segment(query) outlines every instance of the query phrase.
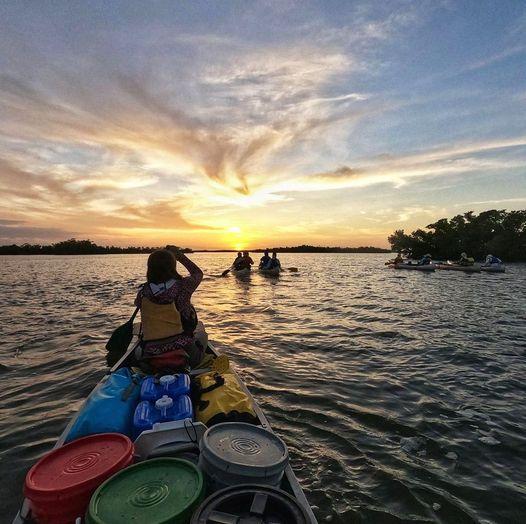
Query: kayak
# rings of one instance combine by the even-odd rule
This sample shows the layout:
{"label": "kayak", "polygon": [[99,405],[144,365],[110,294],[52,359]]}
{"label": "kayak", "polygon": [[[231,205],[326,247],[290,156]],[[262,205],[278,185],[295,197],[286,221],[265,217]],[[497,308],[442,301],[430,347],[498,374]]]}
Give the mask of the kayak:
{"label": "kayak", "polygon": [[260,269],[258,270],[260,274],[267,276],[278,276],[280,272],[280,268],[278,267],[271,269]]}
{"label": "kayak", "polygon": [[238,270],[232,269],[231,272],[234,275],[238,277],[241,277],[250,275],[251,271],[251,269],[249,268],[245,268]]}
{"label": "kayak", "polygon": [[505,271],[505,265],[503,264],[494,264],[486,266],[482,265],[480,268],[481,271],[487,272],[500,273],[504,273]]}
{"label": "kayak", "polygon": [[[297,522],[304,524],[319,524],[298,481],[290,465],[291,464],[287,464],[284,469],[283,476],[279,484],[279,490],[262,486],[243,485],[243,487],[256,501],[260,495],[260,489],[270,491],[269,501],[272,497],[285,497],[286,503],[295,508],[295,512],[299,515]],[[53,447],[53,450],[58,450],[66,444],[71,429],[75,427],[77,420],[82,420],[83,410],[87,405],[88,399],[96,397],[98,388],[112,377],[124,372],[128,373],[130,369],[127,364],[131,355],[133,355],[139,343],[137,335],[140,330],[140,324],[134,324],[134,336],[126,352],[116,364],[112,367],[108,373],[94,388],[80,407],[79,411],[73,416]],[[158,457],[170,457],[165,460],[177,460],[171,457],[177,454],[177,446],[179,446],[179,453],[182,450],[180,440],[176,442],[171,440],[165,436],[162,441],[162,445],[154,448],[149,448],[148,445],[151,441],[147,441],[144,437],[145,433],[143,433],[135,439],[135,448],[136,462],[135,466],[127,466],[131,468],[136,468],[141,464],[146,464],[151,460],[157,462],[164,459]],[[278,439],[272,429],[268,420],[243,381],[235,370],[230,364],[230,371],[237,381],[240,387],[251,400],[253,409],[260,424],[252,427],[256,428],[262,428],[271,433],[272,438]],[[30,501],[26,498],[23,502],[19,511],[12,522],[14,524],[37,524],[31,512]],[[199,434],[201,438],[205,438],[199,431],[199,426],[205,428],[200,431],[206,431],[206,427],[201,423],[192,423],[187,419],[181,427],[178,439],[182,433],[183,426],[187,434],[190,434],[190,438],[198,438],[191,436]],[[209,500],[212,505],[216,493],[217,497],[224,496],[227,490],[223,490],[215,493],[211,490],[213,492],[206,501],[195,511],[193,519],[196,519],[196,514],[206,510],[206,505]],[[214,357],[219,357],[218,353],[212,343],[208,342],[206,352]],[[246,512],[242,515],[252,514],[253,508],[249,504],[247,509],[233,508],[231,513],[240,512]],[[209,371],[209,369],[204,369],[200,370],[194,370],[189,373],[195,376]],[[198,430],[197,434],[193,432],[188,432],[187,424],[194,425]],[[199,453],[195,440],[191,440],[194,453]],[[170,436],[174,430],[173,427],[165,430],[167,436]],[[115,479],[124,472],[130,471],[126,468],[112,478]],[[263,510],[265,510],[265,515],[272,510],[272,507],[266,509],[263,504]],[[151,455],[142,453],[145,449],[151,452]],[[205,520],[195,520],[195,522],[205,522]],[[236,488],[228,488],[233,492]],[[228,515],[233,519],[236,515]],[[154,506],[151,511],[156,511]],[[183,458],[187,458],[182,452]],[[238,522],[238,520],[232,520],[232,522]],[[260,523],[264,520],[256,520]],[[278,523],[284,522],[279,519]],[[177,423],[170,422],[169,425]],[[119,434],[112,433],[118,437]],[[112,435],[110,432],[105,435]],[[107,486],[107,482],[102,486]],[[78,522],[82,522],[79,517]],[[161,423],[156,426],[162,426]],[[198,463],[201,464],[201,458]],[[207,519],[206,522],[212,522]],[[220,427],[216,425],[214,428]],[[241,436],[238,440],[242,440]],[[148,442],[145,446],[145,441]]]}
{"label": "kayak", "polygon": [[479,265],[465,266],[460,265],[456,264],[437,264],[436,267],[441,270],[447,270],[460,271],[469,273],[480,272],[481,268]]}
{"label": "kayak", "polygon": [[400,263],[398,264],[390,264],[388,267],[396,269],[419,270],[418,271],[430,272],[435,271],[437,265],[433,264],[422,265],[412,264]]}

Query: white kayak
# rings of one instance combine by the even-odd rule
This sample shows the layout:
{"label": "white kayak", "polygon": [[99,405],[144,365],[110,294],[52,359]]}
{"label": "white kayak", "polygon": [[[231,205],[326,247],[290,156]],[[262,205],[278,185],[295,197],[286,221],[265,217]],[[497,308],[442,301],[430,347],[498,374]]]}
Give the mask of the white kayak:
{"label": "white kayak", "polygon": [[500,273],[504,273],[506,268],[504,264],[492,264],[490,265],[483,265],[480,267],[481,271],[487,272]]}
{"label": "white kayak", "polygon": [[390,264],[389,267],[396,269],[400,269],[415,270],[429,272],[435,271],[436,267],[436,265],[435,264],[431,264],[421,265],[415,264],[400,263],[396,264]]}
{"label": "white kayak", "polygon": [[481,268],[480,265],[463,266],[458,264],[437,264],[436,267],[441,270],[449,270],[466,272],[471,273],[476,272],[480,272]]}
{"label": "white kayak", "polygon": [[234,275],[239,277],[246,276],[250,275],[251,269],[249,268],[245,268],[238,270],[232,269],[231,272]]}
{"label": "white kayak", "polygon": [[267,276],[278,276],[280,272],[280,268],[278,267],[274,267],[276,268],[268,269],[261,269],[261,268],[258,270],[260,274]]}

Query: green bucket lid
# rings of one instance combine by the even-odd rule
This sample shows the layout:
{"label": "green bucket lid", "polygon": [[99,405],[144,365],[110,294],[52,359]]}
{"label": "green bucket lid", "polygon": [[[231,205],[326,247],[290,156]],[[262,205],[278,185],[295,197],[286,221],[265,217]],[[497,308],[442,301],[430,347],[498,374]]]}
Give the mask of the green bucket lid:
{"label": "green bucket lid", "polygon": [[87,524],[124,524],[148,522],[150,524],[187,524],[193,512],[204,496],[204,486],[202,472],[193,464],[185,460],[173,458],[159,458],[141,462],[122,470],[106,481],[96,490],[91,499],[86,517]]}

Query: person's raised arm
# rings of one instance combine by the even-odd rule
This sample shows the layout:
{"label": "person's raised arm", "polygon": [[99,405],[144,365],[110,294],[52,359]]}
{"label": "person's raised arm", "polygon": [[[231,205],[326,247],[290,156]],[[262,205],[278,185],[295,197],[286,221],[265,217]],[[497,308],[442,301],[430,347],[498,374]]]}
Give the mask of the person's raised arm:
{"label": "person's raised arm", "polygon": [[176,260],[182,264],[187,270],[191,274],[187,277],[185,277],[185,281],[191,284],[191,288],[196,289],[199,285],[203,278],[203,273],[201,269],[191,260],[182,252],[174,253]]}

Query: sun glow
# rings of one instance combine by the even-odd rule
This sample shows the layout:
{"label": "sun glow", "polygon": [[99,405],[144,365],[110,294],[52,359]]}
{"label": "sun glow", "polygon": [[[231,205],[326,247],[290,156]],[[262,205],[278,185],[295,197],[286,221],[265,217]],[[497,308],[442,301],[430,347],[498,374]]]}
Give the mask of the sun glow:
{"label": "sun glow", "polygon": [[226,229],[226,232],[223,237],[223,242],[231,248],[238,251],[242,251],[246,249],[249,243],[249,239],[242,231],[240,227],[236,226],[231,226]]}

